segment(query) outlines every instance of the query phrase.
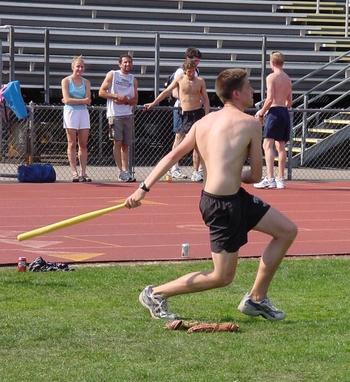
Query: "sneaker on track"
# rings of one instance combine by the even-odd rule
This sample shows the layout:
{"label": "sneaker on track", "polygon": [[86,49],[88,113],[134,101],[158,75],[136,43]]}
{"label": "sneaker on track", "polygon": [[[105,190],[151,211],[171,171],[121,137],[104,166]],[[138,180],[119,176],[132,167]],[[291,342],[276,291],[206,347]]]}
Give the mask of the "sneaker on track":
{"label": "sneaker on track", "polygon": [[170,176],[174,179],[186,179],[187,177],[187,176],[183,174],[180,168],[178,168],[176,169],[171,171]]}
{"label": "sneaker on track", "polygon": [[139,301],[144,307],[148,309],[151,315],[155,319],[159,319],[174,320],[178,317],[169,311],[167,303],[167,300],[159,295],[154,295],[152,286],[148,286],[139,294]]}
{"label": "sneaker on track", "polygon": [[276,177],[276,188],[278,189],[282,189],[286,188],[285,184],[284,179],[277,179]]}
{"label": "sneaker on track", "polygon": [[121,171],[119,175],[118,180],[122,182],[135,182],[136,180],[136,179],[132,177],[128,171]]}
{"label": "sneaker on track", "polygon": [[258,183],[254,183],[254,187],[258,189],[269,189],[276,188],[276,182],[274,178],[269,179],[266,177],[265,177]]}
{"label": "sneaker on track", "polygon": [[197,171],[194,170],[191,177],[191,181],[194,182],[203,182],[203,178],[201,174]]}
{"label": "sneaker on track", "polygon": [[261,315],[263,318],[274,321],[281,320],[285,319],[285,313],[282,311],[277,309],[271,302],[268,298],[266,298],[259,302],[255,301],[247,294],[246,294],[241,301],[238,307],[238,310],[247,315],[252,316],[257,316]]}

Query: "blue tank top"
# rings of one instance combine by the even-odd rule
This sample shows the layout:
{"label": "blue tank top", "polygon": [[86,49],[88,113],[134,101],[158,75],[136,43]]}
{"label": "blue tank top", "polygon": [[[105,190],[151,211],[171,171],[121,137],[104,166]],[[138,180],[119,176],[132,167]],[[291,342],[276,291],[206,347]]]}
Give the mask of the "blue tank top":
{"label": "blue tank top", "polygon": [[[74,83],[72,79],[69,79],[69,84],[68,89],[70,98],[81,99],[85,98],[86,96],[86,88],[85,81],[83,78],[81,85],[77,86]],[[87,105],[67,105],[67,104],[63,107],[66,109],[82,110],[87,108]]]}

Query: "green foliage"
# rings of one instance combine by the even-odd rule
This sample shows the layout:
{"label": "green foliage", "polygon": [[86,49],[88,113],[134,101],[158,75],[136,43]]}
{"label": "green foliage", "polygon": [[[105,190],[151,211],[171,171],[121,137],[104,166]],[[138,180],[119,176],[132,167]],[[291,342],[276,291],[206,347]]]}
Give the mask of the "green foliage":
{"label": "green foliage", "polygon": [[2,382],[107,381],[137,382],[144,381],[224,382],[279,381],[349,381],[349,335],[350,331],[348,295],[349,259],[320,259],[316,260],[287,260],[283,262],[270,289],[270,296],[274,303],[288,313],[284,322],[268,322],[261,318],[252,318],[242,315],[236,308],[241,298],[253,282],[258,261],[240,261],[236,279],[229,287],[196,294],[173,297],[170,301],[172,310],[189,319],[212,321],[235,321],[241,326],[241,333],[200,333],[189,335],[185,332],[175,332],[164,330],[164,321],[152,320],[147,312],[138,302],[138,294],[145,285],[164,282],[194,270],[210,269],[210,262],[99,267],[78,267],[75,272],[19,273],[12,269],[0,269],[0,378]]}

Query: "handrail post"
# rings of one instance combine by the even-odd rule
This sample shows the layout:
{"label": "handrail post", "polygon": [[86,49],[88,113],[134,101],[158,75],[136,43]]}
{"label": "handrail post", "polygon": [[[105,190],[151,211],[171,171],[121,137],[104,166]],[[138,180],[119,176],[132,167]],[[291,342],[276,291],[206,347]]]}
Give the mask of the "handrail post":
{"label": "handrail post", "polygon": [[159,81],[160,67],[159,69],[160,61],[160,36],[158,31],[155,35],[155,60],[154,79],[154,96],[155,98],[158,96],[159,92]]}
{"label": "handrail post", "polygon": [[348,38],[349,34],[349,0],[346,0],[345,5],[345,38]]}
{"label": "handrail post", "polygon": [[[0,87],[2,86],[3,82],[3,48],[2,41],[0,38]],[[1,144],[1,139],[0,142]]]}
{"label": "handrail post", "polygon": [[[301,152],[300,156],[301,160],[301,166],[303,166],[304,165],[305,155],[306,137],[307,133],[307,122],[308,124],[307,117],[307,112],[305,111],[303,111],[302,133],[301,142]],[[306,110],[308,107],[308,95],[304,95],[304,101],[303,106],[304,110]]]}
{"label": "handrail post", "polygon": [[29,118],[27,122],[27,127],[26,148],[26,162],[27,164],[31,164],[33,163],[34,155],[34,136],[35,134],[34,127],[35,129],[34,120],[35,105],[33,101],[30,101],[29,106]]}
{"label": "handrail post", "polygon": [[319,14],[320,12],[320,0],[317,0],[316,7],[316,13]]}
{"label": "handrail post", "polygon": [[44,95],[45,101],[44,99],[45,104],[49,104],[50,102],[50,95],[49,74],[50,76],[49,69],[49,54],[50,56],[49,48],[50,40],[49,29],[45,27],[44,38],[44,61],[45,59],[44,66]]}
{"label": "handrail post", "polygon": [[267,40],[266,35],[263,35],[262,40],[262,49],[261,53],[262,57],[261,62],[261,102],[265,97],[266,85],[265,81],[266,73],[266,44]]}
{"label": "handrail post", "polygon": [[10,25],[9,30],[8,36],[9,42],[9,82],[14,80],[15,78],[15,69],[14,64],[15,66],[14,59],[14,27]]}
{"label": "handrail post", "polygon": [[294,142],[294,116],[293,109],[291,109],[289,113],[290,121],[290,130],[289,141],[288,150],[287,173],[287,178],[288,180],[292,180],[292,160],[293,162],[292,154],[292,150]]}
{"label": "handrail post", "polygon": [[[100,109],[95,110],[98,112],[98,127],[99,143],[98,148],[99,158],[102,158],[103,156],[103,122],[104,120],[103,115],[103,111]],[[90,112],[92,115],[93,111],[93,110],[90,106]]]}

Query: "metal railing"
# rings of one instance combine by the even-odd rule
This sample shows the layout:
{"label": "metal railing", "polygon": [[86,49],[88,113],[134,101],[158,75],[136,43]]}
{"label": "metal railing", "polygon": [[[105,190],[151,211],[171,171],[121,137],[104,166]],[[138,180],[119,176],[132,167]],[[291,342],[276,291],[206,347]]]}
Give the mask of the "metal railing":
{"label": "metal railing", "polygon": [[[332,180],[350,180],[350,111],[341,109],[292,109],[293,125],[297,125],[306,118],[305,130],[298,132],[293,128],[288,150],[288,159],[286,174],[287,179]],[[30,116],[27,121],[17,121],[12,113],[9,124],[1,118],[0,131],[0,175],[2,182],[16,177],[18,165],[22,163],[52,163],[56,169],[58,181],[72,181],[67,156],[67,144],[65,132],[63,128],[63,106],[29,104]],[[159,107],[146,112],[139,105],[135,112],[135,140],[130,152],[130,168],[138,181],[144,179],[159,160],[171,150],[174,138],[172,130],[173,107]],[[104,107],[89,107],[91,126],[88,147],[88,173],[94,182],[117,182],[118,172],[115,165],[112,151],[113,143],[109,137],[109,131]],[[188,155],[179,162],[189,179],[192,171],[192,156]],[[342,124],[332,124],[326,121],[344,119]],[[327,128],[333,134],[317,133],[317,129],[322,132]],[[301,140],[304,140],[304,153],[301,152]],[[309,117],[315,113],[319,116],[311,120]],[[256,110],[251,108],[247,113],[254,114]],[[345,121],[349,118],[349,124]]]}

